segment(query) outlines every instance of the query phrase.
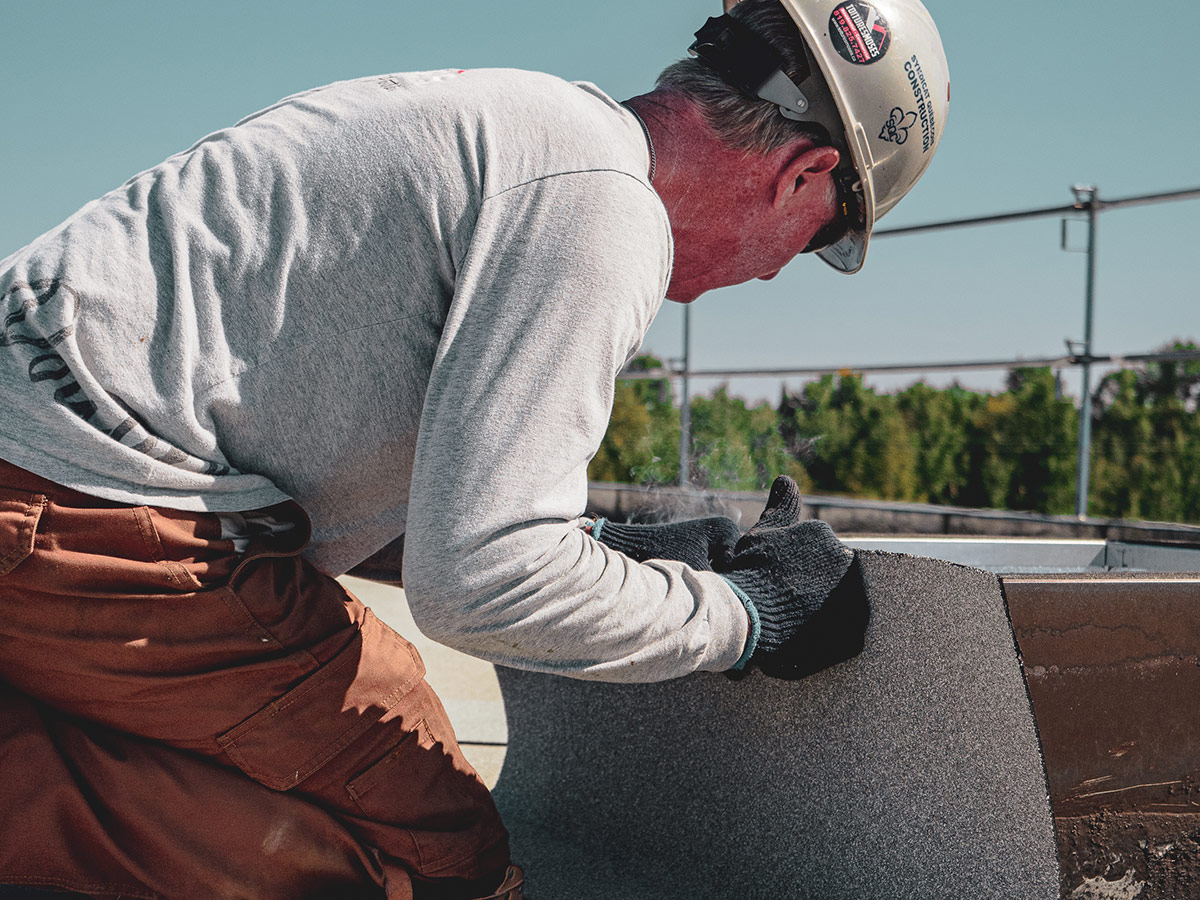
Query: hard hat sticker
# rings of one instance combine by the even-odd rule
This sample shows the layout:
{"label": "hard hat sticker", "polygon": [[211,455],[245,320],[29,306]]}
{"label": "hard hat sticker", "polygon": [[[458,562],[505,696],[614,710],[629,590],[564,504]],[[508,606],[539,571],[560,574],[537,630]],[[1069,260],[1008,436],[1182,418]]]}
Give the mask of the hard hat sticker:
{"label": "hard hat sticker", "polygon": [[831,42],[839,54],[850,63],[868,65],[880,59],[886,54],[891,38],[891,32],[884,17],[869,3],[858,0],[850,0],[836,6],[830,17],[829,32]]}
{"label": "hard hat sticker", "polygon": [[898,144],[903,144],[907,141],[909,129],[916,124],[918,116],[915,112],[906,112],[899,107],[895,107],[878,135],[881,140]]}

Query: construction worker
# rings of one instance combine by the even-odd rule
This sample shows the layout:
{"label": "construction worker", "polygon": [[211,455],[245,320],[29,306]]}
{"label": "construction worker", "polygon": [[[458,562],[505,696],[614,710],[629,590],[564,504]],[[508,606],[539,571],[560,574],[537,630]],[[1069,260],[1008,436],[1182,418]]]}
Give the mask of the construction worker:
{"label": "construction worker", "polygon": [[616,374],[638,347],[664,297],[687,303],[713,288],[771,276],[805,250],[847,274],[861,268],[874,222],[909,190],[930,162],[946,120],[949,75],[935,27],[918,0],[747,0],[699,30],[690,58],[667,68],[655,90],[620,105],[593,86],[515,70],[453,70],[363,78],[297,94],[207,137],[92,203],[0,264],[0,822],[0,882],[93,894],[156,898],[521,898],[523,882],[489,793],[464,758],[415,651],[333,579],[346,572],[404,584],[415,619],[430,637],[496,663],[584,679],[648,681],[757,666],[779,677],[800,677],[861,650],[868,611],[850,553],[822,523],[802,521],[794,482],[778,480],[760,522],[743,535],[727,518],[637,527],[585,518],[587,464],[605,432]]}

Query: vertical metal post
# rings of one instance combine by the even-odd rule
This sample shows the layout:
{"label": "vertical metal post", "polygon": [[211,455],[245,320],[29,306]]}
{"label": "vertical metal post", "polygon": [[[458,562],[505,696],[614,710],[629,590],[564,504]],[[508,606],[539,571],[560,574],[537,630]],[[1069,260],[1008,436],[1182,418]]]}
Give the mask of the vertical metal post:
{"label": "vertical metal post", "polygon": [[1080,518],[1087,517],[1089,485],[1092,406],[1091,387],[1091,361],[1093,353],[1093,319],[1096,264],[1096,233],[1099,209],[1097,188],[1093,186],[1074,186],[1077,202],[1086,202],[1088,213],[1088,231],[1086,289],[1080,416],[1078,435],[1077,477],[1076,490],[1076,515]]}
{"label": "vertical metal post", "polygon": [[683,305],[683,340],[681,386],[681,402],[680,421],[681,425],[680,442],[680,458],[679,481],[680,486],[687,486],[690,482],[690,465],[691,431],[689,379],[690,371],[690,305]]}

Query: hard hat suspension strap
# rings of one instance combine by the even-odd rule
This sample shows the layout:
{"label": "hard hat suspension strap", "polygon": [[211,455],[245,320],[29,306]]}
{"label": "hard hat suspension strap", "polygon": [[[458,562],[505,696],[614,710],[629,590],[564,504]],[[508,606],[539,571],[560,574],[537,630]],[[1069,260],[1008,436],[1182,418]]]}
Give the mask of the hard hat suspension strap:
{"label": "hard hat suspension strap", "polygon": [[[809,106],[809,100],[796,84],[783,70],[783,58],[769,42],[740,21],[726,14],[708,19],[704,26],[695,33],[696,40],[689,48],[690,54],[715,71],[728,83],[750,95],[777,105],[786,118],[803,121]],[[802,56],[799,61],[801,83],[812,74],[806,57]]]}

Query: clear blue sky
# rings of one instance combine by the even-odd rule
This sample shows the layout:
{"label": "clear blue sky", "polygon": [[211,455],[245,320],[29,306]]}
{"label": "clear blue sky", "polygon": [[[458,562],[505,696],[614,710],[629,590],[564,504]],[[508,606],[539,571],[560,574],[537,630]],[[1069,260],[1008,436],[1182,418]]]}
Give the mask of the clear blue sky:
{"label": "clear blue sky", "polygon": [[[696,27],[719,10],[719,0],[569,2],[472,0],[460,2],[382,2],[106,0],[0,0],[4,52],[0,62],[0,257],[11,252],[97,196],[205,134],[291,93],[334,80],[382,72],[445,67],[515,66],[593,82],[620,99],[647,90],[660,68],[683,54]],[[1112,198],[1200,185],[1200,138],[1192,3],[1170,0],[1139,8],[1109,0],[1029,0],[984,4],[975,0],[928,0],[951,60],[953,99],[945,139],[927,176],[881,227],[1068,203],[1072,183],[1091,182]],[[1082,338],[1084,255],[1060,252],[1058,220],[1047,220],[876,241],[862,274],[839,276],[814,259],[801,257],[774,279],[704,295],[693,308],[694,367],[806,366],[1058,355],[1064,337]],[[1107,213],[1101,223],[1095,348],[1101,352],[1144,352],[1174,338],[1200,338],[1196,261],[1200,200]],[[646,349],[666,357],[679,353],[680,309],[668,302],[646,341]],[[740,381],[733,388],[750,396],[777,396],[778,383]],[[973,375],[966,382],[988,386],[997,376]]]}

